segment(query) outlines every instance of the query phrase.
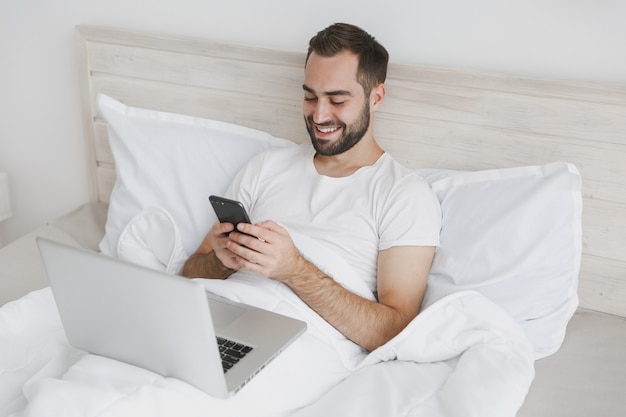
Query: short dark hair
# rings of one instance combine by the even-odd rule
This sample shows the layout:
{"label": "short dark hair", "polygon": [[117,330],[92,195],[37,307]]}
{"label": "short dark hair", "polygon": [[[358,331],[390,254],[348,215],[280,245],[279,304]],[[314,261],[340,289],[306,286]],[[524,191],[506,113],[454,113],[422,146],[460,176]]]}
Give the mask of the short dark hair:
{"label": "short dark hair", "polygon": [[371,35],[359,27],[345,23],[336,23],[317,33],[310,41],[305,64],[313,52],[324,57],[331,57],[346,50],[350,51],[357,55],[359,61],[357,73],[357,80],[367,95],[371,92],[372,88],[379,84],[385,82],[389,56],[387,50]]}

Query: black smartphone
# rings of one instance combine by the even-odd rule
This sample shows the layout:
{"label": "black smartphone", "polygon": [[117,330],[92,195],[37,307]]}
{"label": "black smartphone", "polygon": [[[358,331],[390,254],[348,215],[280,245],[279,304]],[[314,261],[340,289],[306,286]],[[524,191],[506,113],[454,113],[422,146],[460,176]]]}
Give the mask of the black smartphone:
{"label": "black smartphone", "polygon": [[222,223],[231,223],[237,228],[238,223],[251,223],[248,215],[242,203],[238,201],[233,200],[218,196],[213,195],[209,196],[209,200],[217,216],[218,220]]}

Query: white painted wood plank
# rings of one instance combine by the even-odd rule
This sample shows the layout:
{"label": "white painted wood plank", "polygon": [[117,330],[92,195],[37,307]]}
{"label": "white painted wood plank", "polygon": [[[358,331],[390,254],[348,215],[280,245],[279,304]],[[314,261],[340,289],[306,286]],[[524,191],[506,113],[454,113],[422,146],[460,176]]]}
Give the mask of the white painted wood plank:
{"label": "white painted wood plank", "polygon": [[94,76],[102,75],[113,75],[125,78],[220,90],[238,92],[274,97],[293,98],[290,92],[295,91],[298,97],[302,97],[303,68],[301,62],[293,66],[286,66],[281,63],[263,63],[218,57],[186,54],[170,51],[158,51],[130,46],[110,45],[94,43],[89,54],[91,70]]}
{"label": "white painted wood plank", "polygon": [[583,255],[578,293],[581,307],[587,308],[593,310],[626,317],[626,262],[618,261],[612,259],[588,255]]}
{"label": "white painted wood plank", "polygon": [[105,77],[100,76],[92,78],[93,88],[93,105],[95,109],[95,95],[100,92],[111,96],[131,106],[184,114],[223,121],[265,131],[275,136],[301,142],[307,138],[302,115],[300,93],[297,100],[287,100],[280,98],[238,93],[233,92],[142,81],[130,79]]}
{"label": "white painted wood plank", "polygon": [[386,84],[388,93],[381,111],[396,115],[403,115],[473,125],[488,128],[539,133],[547,135],[588,140],[592,136],[594,141],[601,141],[626,144],[626,106],[583,100],[565,99],[543,95],[538,91],[534,94],[525,94],[438,85],[413,84],[406,82],[399,83],[391,78]]}

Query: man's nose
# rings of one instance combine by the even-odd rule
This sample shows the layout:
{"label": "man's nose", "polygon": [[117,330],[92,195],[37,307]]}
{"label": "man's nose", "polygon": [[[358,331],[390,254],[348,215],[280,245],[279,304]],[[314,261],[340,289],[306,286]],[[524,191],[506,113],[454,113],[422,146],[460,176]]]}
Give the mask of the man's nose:
{"label": "man's nose", "polygon": [[325,122],[331,119],[331,115],[330,106],[325,100],[318,100],[315,107],[313,114],[313,120],[316,124],[320,124]]}

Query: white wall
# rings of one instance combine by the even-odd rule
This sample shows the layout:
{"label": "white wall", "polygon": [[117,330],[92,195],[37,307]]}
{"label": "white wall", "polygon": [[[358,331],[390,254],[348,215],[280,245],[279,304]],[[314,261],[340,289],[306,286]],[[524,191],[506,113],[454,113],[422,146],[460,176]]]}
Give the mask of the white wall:
{"label": "white wall", "polygon": [[315,32],[336,21],[346,21],[360,25],[373,34],[388,48],[394,62],[470,68],[521,74],[606,82],[626,83],[626,2],[618,0],[319,0],[312,2],[284,0],[0,0],[0,171],[9,172],[14,216],[0,225],[0,240],[7,243],[84,202],[87,198],[73,26],[80,23],[96,24],[233,41],[249,44],[304,50],[308,40]]}

